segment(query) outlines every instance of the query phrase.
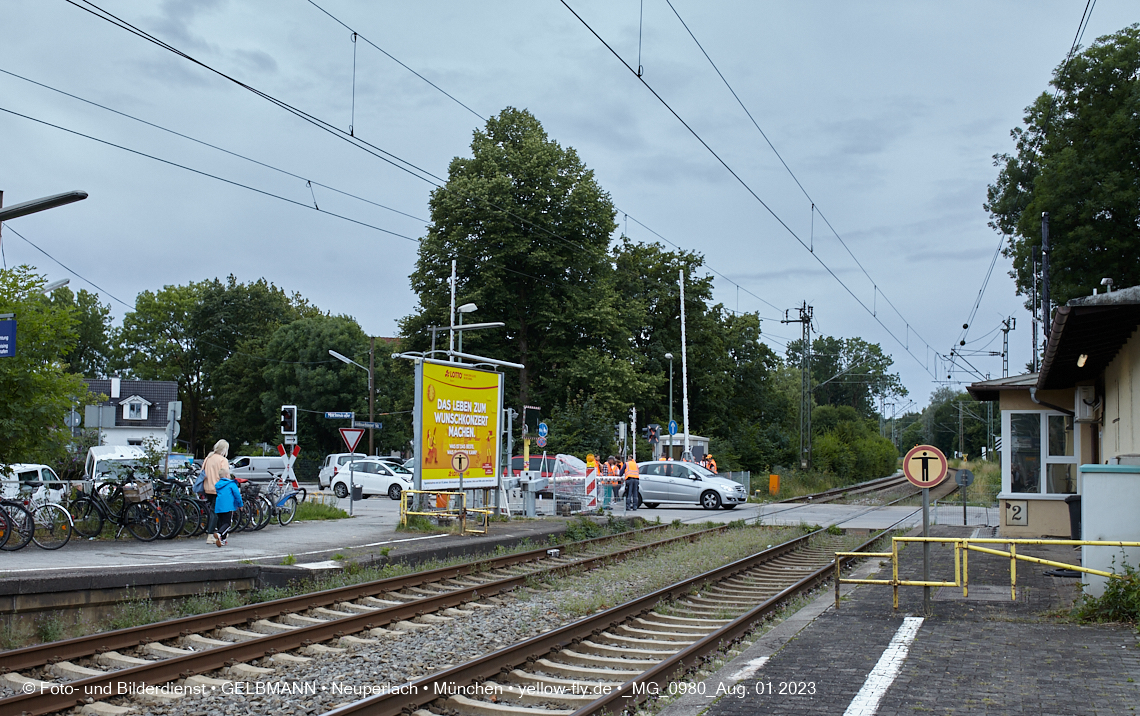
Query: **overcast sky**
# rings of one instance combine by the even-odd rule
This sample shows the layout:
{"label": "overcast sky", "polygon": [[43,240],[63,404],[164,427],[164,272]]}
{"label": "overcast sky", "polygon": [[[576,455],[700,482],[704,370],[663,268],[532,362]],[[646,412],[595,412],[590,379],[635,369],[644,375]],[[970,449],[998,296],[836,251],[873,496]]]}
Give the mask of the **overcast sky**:
{"label": "overcast sky", "polygon": [[[812,304],[817,332],[882,344],[920,406],[948,373],[933,360],[958,342],[999,241],[981,207],[995,174],[991,155],[1012,150],[1009,133],[1070,48],[1085,2],[672,2],[851,253],[842,247],[663,0],[633,0],[568,0],[571,6],[632,66],[642,65],[644,78],[786,224],[784,228],[559,1],[384,3],[355,0],[316,0],[318,5],[471,109],[463,107],[361,39],[357,45],[354,117],[352,34],[307,0],[95,0],[99,6],[223,72],[357,136],[441,178],[453,156],[468,156],[472,130],[506,106],[529,109],[557,142],[574,147],[619,208],[618,223],[634,240],[657,240],[641,223],[679,246],[701,252],[718,276],[715,297],[731,309],[760,312],[769,341],[780,354],[799,326],[779,324],[783,309]],[[92,288],[16,236],[10,227],[101,288],[119,317],[139,291],[234,274],[241,282],[264,278],[333,312],[353,315],[370,335],[394,335],[397,320],[415,308],[408,281],[426,221],[429,184],[348,144],[242,88],[62,0],[7,0],[1,7],[0,68],[397,210],[388,210],[182,139],[2,73],[0,107],[290,199],[294,205],[0,111],[0,183],[6,205],[70,189],[89,191],[87,201],[6,223],[2,243],[7,266],[30,263],[53,280],[70,277],[72,289]],[[1008,275],[1009,261],[999,258],[967,339],[973,349],[1001,351],[1000,320],[1012,315],[1010,372],[1019,373],[1030,357],[1030,321]],[[1134,1],[1098,1],[1082,44],[1137,21]],[[1000,357],[970,359],[981,372],[1001,376]],[[369,228],[311,210],[318,207],[376,227]]]}

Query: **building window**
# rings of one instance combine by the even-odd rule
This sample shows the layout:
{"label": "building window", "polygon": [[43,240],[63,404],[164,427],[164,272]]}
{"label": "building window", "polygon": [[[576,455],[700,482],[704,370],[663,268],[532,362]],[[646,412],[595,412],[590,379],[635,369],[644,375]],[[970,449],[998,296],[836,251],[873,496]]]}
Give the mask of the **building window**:
{"label": "building window", "polygon": [[1076,433],[1073,418],[1068,416],[1041,412],[1010,413],[1009,434],[1009,492],[1016,493],[1074,494],[1077,490],[1077,464]]}
{"label": "building window", "polygon": [[128,412],[127,419],[138,420],[143,419],[142,412],[142,405],[139,403],[130,403],[128,406]]}

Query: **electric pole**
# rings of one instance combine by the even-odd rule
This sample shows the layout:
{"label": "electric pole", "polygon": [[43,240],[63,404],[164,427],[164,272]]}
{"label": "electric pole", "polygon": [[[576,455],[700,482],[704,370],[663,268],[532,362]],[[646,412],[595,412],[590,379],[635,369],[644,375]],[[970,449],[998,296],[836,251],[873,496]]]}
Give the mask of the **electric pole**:
{"label": "electric pole", "polygon": [[800,323],[802,330],[801,373],[800,439],[800,467],[804,470],[810,469],[811,462],[811,323],[813,312],[813,307],[805,303],[798,310],[800,318],[794,319],[788,318],[788,311],[785,312],[785,319],[780,322],[784,324]]}
{"label": "electric pole", "polygon": [[1001,330],[1003,334],[1003,349],[1002,353],[1003,361],[1003,378],[1009,376],[1009,360],[1008,337],[1008,333],[1016,328],[1016,318],[1011,316],[1002,321],[1002,326]]}

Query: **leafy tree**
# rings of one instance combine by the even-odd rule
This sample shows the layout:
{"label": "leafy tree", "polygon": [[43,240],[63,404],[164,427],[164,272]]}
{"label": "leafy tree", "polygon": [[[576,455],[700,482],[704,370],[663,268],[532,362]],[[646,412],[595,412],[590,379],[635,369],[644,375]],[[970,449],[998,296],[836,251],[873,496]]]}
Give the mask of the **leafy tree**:
{"label": "leafy tree", "polygon": [[898,454],[894,444],[879,435],[875,421],[862,417],[852,406],[839,406],[821,405],[814,409],[812,419],[813,433],[812,458],[814,469],[834,473],[844,481],[851,483],[891,474],[895,470]]}
{"label": "leafy tree", "polygon": [[[846,405],[855,409],[861,417],[870,417],[878,414],[877,400],[906,396],[907,392],[898,374],[888,372],[894,361],[880,346],[856,337],[845,339],[821,335],[812,341],[811,367],[813,395],[818,405]],[[795,340],[788,343],[787,356],[790,365],[800,365],[803,340]]]}
{"label": "leafy tree", "polygon": [[507,404],[535,403],[550,412],[566,395],[584,391],[610,401],[629,401],[644,388],[627,358],[631,348],[621,328],[619,304],[607,255],[616,212],[611,201],[572,148],[564,148],[548,137],[536,117],[525,111],[508,107],[473,134],[472,157],[452,160],[446,185],[431,193],[431,222],[410,281],[420,304],[401,324],[407,348],[424,351],[431,343],[426,327],[448,324],[450,261],[458,262],[457,303],[474,302],[480,308],[471,320],[505,322],[505,329],[473,332],[464,338],[466,351],[523,364],[525,369],[506,371]]}
{"label": "leafy tree", "polygon": [[74,309],[76,317],[77,342],[67,355],[69,371],[90,378],[106,377],[111,357],[109,337],[111,323],[110,305],[101,304],[98,295],[81,288],[77,295],[66,287],[60,287],[52,293],[52,303]]}
{"label": "leafy tree", "polygon": [[1024,125],[1011,131],[1016,153],[995,155],[994,161],[999,170],[996,182],[989,187],[984,208],[990,215],[990,226],[1010,238],[1004,254],[1012,259],[1018,293],[1028,293],[1033,283],[1032,260],[1041,243],[1041,212],[1050,212],[1050,265],[1051,299],[1058,304],[1091,292],[1103,276],[1113,277],[1118,286],[1140,285],[1140,265],[1134,259],[1140,252],[1140,182],[1136,181],[1140,160],[1140,30],[1140,25],[1133,25],[1114,34],[1099,38],[1092,46],[1056,67],[1051,83],[1056,90],[1055,97],[1043,92],[1026,110]]}
{"label": "leafy tree", "polygon": [[573,454],[583,456],[589,453],[606,456],[616,454],[614,429],[609,416],[601,408],[595,396],[579,393],[552,410],[550,422],[551,432],[549,448],[552,452]]}
{"label": "leafy tree", "polygon": [[16,355],[0,359],[0,453],[0,464],[19,462],[52,462],[62,457],[71,432],[63,424],[63,417],[73,406],[85,404],[87,391],[81,376],[67,372],[66,357],[77,341],[75,308],[57,304],[42,295],[45,279],[25,265],[10,269],[0,269],[0,313],[14,313],[17,321]]}

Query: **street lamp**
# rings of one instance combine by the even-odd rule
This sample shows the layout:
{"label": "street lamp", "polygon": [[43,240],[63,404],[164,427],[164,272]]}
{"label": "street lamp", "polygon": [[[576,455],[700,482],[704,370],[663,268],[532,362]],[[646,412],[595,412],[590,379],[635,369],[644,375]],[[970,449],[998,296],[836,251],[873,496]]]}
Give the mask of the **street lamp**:
{"label": "street lamp", "polygon": [[[328,351],[329,355],[342,362],[354,365],[368,372],[369,401],[369,421],[374,423],[374,358],[375,338],[372,338],[370,352],[370,367],[366,367],[331,349]],[[369,455],[374,454],[374,429],[369,426]]]}
{"label": "street lamp", "polygon": [[671,427],[673,422],[673,355],[667,352],[664,357],[669,360],[669,422],[667,429],[670,434],[669,444],[670,450],[669,458],[672,458],[673,436]]}
{"label": "street lamp", "polygon": [[[477,310],[477,305],[473,303],[468,303],[460,306],[456,309],[459,315],[459,320],[458,325],[463,326],[463,318],[464,314],[473,312]],[[458,338],[458,350],[461,354],[463,351],[463,332],[460,330]]]}
{"label": "street lamp", "polygon": [[[54,208],[85,199],[89,196],[84,191],[72,191],[28,201],[5,208],[0,208],[0,221],[6,221],[34,213]],[[0,193],[0,206],[2,206],[2,193]]]}

